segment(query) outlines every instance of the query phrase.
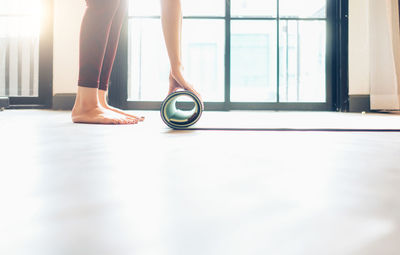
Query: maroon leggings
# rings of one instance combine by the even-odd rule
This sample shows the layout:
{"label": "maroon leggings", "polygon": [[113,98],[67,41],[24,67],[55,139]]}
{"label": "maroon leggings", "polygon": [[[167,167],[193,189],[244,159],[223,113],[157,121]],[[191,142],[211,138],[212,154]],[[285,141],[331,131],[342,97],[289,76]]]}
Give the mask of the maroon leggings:
{"label": "maroon leggings", "polygon": [[86,0],[87,8],[84,16],[82,22],[80,34],[80,46],[79,69],[79,75],[78,86],[107,90],[108,85],[118,45],[121,29],[127,10],[127,0]]}

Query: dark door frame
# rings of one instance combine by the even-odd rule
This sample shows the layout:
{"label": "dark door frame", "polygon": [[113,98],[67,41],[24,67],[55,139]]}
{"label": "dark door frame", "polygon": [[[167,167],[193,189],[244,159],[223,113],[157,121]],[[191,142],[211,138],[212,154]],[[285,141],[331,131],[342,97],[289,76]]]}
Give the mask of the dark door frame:
{"label": "dark door frame", "polygon": [[[225,64],[227,68],[225,79],[225,102],[205,102],[205,110],[311,110],[334,111],[348,111],[348,0],[328,0],[327,13],[327,73],[327,93],[326,103],[262,103],[230,102],[228,97],[230,86],[230,39],[227,32],[226,41],[226,45]],[[128,91],[127,93],[128,79],[128,19],[125,20],[122,30],[120,42],[111,78],[109,93],[110,104],[123,109],[148,110],[158,110],[162,102],[138,102],[128,101]],[[229,10],[230,0],[226,0],[226,31],[229,31],[231,18]]]}

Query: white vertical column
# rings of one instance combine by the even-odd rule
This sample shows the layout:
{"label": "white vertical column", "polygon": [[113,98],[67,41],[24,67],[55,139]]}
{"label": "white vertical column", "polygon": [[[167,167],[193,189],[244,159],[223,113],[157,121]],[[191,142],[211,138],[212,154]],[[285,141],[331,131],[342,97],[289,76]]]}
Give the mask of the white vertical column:
{"label": "white vertical column", "polygon": [[4,36],[3,37],[0,33],[0,36],[2,36],[2,38],[0,38],[0,96],[6,96],[5,93],[5,74],[6,56],[6,44],[7,42]]}
{"label": "white vertical column", "polygon": [[369,0],[350,0],[349,3],[349,95],[370,95],[370,79],[369,75],[370,71],[369,58],[370,41],[369,14]]}

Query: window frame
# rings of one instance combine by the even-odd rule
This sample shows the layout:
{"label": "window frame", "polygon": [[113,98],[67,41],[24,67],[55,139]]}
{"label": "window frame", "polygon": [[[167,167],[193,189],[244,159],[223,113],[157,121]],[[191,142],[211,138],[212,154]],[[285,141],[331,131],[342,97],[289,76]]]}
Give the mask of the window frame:
{"label": "window frame", "polygon": [[14,109],[27,109],[25,108],[34,109],[47,109],[52,107],[52,96],[53,90],[52,86],[53,68],[53,35],[54,17],[53,12],[54,0],[41,0],[42,5],[43,5],[40,29],[39,48],[39,76],[38,97],[24,97],[12,96],[8,97],[10,106],[7,108]]}
{"label": "window frame", "polygon": [[[226,10],[225,17],[205,16],[196,16],[184,17],[184,19],[225,19],[225,102],[205,102],[205,110],[290,110],[313,111],[348,111],[348,0],[327,0],[327,17],[322,19],[327,21],[326,60],[326,102],[322,103],[286,102],[230,102],[231,75],[231,20],[321,20],[321,18],[286,18],[277,16],[276,18],[258,17],[232,17],[230,10],[230,0],[226,0]],[[130,110],[159,110],[162,102],[160,101],[128,101],[128,33],[129,35],[128,19],[131,17],[127,17],[122,28],[120,42],[111,78],[109,92],[109,98],[110,104],[123,109]],[[277,70],[278,74],[278,89],[279,87],[279,54],[277,55],[278,66]],[[277,22],[277,28],[279,29],[279,22]]]}

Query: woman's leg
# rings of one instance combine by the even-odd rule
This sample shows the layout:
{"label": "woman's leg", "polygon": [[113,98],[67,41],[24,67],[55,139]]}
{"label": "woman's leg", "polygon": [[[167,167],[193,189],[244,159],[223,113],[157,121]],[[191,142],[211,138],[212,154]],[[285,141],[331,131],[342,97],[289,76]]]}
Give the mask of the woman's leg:
{"label": "woman's leg", "polygon": [[180,0],[161,0],[161,7],[162,11],[161,16],[163,31],[171,67],[171,71],[169,79],[170,82],[168,95],[173,92],[180,88],[190,91],[194,93],[201,98],[198,92],[194,90],[193,86],[187,82],[184,78],[183,73],[183,68],[181,54],[182,13]]}
{"label": "woman's leg", "polygon": [[74,122],[111,124],[130,124],[138,122],[131,118],[119,115],[109,110],[102,108],[98,99],[98,90],[100,79],[100,75],[109,34],[113,18],[119,5],[119,0],[86,0],[87,4],[87,8],[81,25],[80,42],[79,76],[78,85],[78,91],[77,96],[72,114],[72,119]]}
{"label": "woman's leg", "polygon": [[100,75],[100,79],[98,95],[101,106],[105,108],[113,111],[119,114],[122,114],[129,117],[137,119],[141,122],[144,118],[143,117],[139,118],[133,115],[126,113],[119,109],[112,107],[107,103],[107,99],[108,87],[111,74],[118,46],[122,25],[126,16],[128,5],[128,0],[120,0],[120,4],[113,18],[110,30],[103,63],[102,68]]}

